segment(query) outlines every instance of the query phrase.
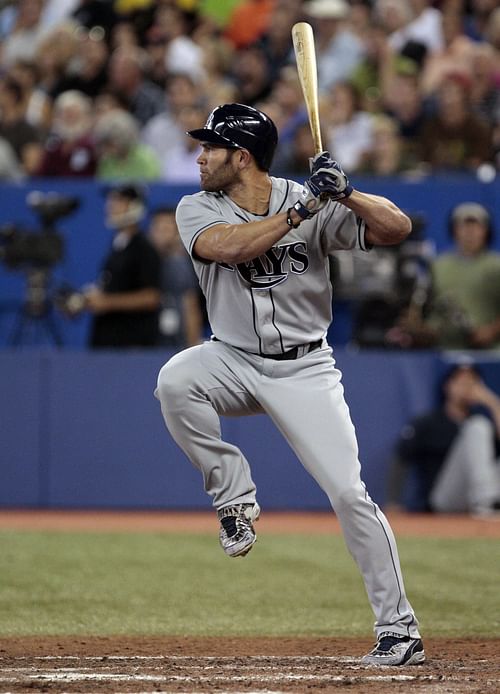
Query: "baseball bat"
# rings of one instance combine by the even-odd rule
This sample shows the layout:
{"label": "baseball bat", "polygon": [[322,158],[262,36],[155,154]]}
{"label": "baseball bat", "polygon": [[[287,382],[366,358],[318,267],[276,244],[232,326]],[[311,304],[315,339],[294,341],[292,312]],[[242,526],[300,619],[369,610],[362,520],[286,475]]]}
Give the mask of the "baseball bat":
{"label": "baseball bat", "polygon": [[297,66],[298,74],[304,98],[314,145],[315,155],[323,151],[319,116],[318,93],[317,70],[314,36],[312,26],[306,22],[300,22],[293,25],[292,30],[292,37]]}

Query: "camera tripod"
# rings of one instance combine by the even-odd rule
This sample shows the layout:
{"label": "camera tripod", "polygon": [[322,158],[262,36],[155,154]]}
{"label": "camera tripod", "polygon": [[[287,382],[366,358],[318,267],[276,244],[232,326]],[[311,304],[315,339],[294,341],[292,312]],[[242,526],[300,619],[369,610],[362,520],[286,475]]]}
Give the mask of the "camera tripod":
{"label": "camera tripod", "polygon": [[27,286],[25,299],[18,313],[8,344],[15,347],[27,344],[31,335],[30,344],[38,344],[44,335],[56,346],[61,348],[63,341],[54,318],[53,305],[49,290],[50,278],[48,269],[43,268],[29,268],[27,272]]}

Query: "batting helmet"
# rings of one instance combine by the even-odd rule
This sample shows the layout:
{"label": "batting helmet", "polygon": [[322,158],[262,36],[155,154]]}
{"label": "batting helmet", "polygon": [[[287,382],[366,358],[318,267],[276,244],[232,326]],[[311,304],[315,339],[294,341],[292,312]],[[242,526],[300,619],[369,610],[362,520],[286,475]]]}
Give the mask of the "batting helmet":
{"label": "batting helmet", "polygon": [[228,148],[247,149],[254,157],[258,166],[261,170],[268,171],[270,167],[278,139],[277,129],[272,120],[264,113],[252,107],[237,103],[219,105],[210,114],[203,128],[188,131],[189,135],[195,139]]}

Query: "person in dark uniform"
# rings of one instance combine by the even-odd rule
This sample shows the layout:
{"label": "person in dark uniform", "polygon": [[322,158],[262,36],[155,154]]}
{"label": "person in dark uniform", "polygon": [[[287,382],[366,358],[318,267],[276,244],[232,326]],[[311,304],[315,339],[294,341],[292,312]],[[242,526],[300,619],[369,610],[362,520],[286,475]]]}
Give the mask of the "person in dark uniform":
{"label": "person in dark uniform", "polygon": [[90,333],[89,346],[93,348],[116,348],[153,347],[158,344],[159,334],[158,320],[161,297],[161,265],[158,253],[140,229],[140,223],[145,215],[145,201],[143,191],[136,185],[124,184],[110,189],[106,196],[106,223],[115,233],[111,250],[104,261],[98,283],[84,292],[83,299],[85,308],[94,314]]}

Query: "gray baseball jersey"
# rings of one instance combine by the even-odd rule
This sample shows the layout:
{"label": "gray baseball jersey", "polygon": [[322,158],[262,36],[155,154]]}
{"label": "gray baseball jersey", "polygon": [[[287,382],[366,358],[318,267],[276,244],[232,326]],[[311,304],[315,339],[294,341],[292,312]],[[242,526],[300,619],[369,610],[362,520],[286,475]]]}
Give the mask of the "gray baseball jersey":
{"label": "gray baseball jersey", "polygon": [[301,223],[297,229],[293,229],[274,246],[258,258],[234,265],[199,260],[193,253],[194,244],[199,235],[211,226],[222,223],[235,224],[260,220],[287,210],[299,197],[302,185],[289,180],[271,177],[272,191],[268,214],[264,216],[254,215],[236,205],[225,193],[201,192],[183,197],[177,208],[177,222],[182,240],[192,258],[199,281],[206,298],[210,325],[217,338],[229,344],[252,353],[273,354],[284,352],[296,346],[320,339],[325,335],[332,318],[332,297],[329,273],[328,253],[339,250],[365,249],[365,223],[343,205],[331,201],[314,217]]}

